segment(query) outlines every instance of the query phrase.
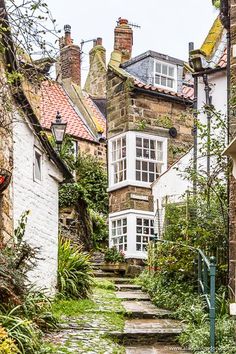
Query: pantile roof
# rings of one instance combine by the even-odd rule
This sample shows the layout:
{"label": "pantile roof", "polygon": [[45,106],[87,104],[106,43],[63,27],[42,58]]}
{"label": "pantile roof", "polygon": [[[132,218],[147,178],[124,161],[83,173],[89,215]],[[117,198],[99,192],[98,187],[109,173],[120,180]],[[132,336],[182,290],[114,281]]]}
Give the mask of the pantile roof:
{"label": "pantile roof", "polygon": [[67,128],[66,133],[80,139],[84,139],[90,141],[97,141],[93,135],[90,130],[87,126],[83,118],[79,115],[70,99],[63,88],[58,82],[52,81],[44,81],[41,86],[41,123],[44,128],[50,129],[52,123],[55,119],[58,110],[60,112],[63,121],[67,123]]}
{"label": "pantile roof", "polygon": [[194,99],[193,98],[194,92],[193,87],[183,86],[182,93],[177,92],[169,90],[164,89],[159,87],[148,84],[146,84],[138,79],[136,77],[134,80],[134,86],[150,91],[154,91],[172,96],[190,100]]}

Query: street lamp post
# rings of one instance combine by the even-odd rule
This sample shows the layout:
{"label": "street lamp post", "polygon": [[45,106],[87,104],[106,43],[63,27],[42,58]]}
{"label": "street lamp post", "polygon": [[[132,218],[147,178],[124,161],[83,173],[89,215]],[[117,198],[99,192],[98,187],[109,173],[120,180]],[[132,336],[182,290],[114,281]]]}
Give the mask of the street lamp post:
{"label": "street lamp post", "polygon": [[61,116],[58,110],[56,117],[56,121],[51,123],[51,130],[55,140],[57,147],[58,153],[60,150],[60,148],[64,139],[65,134],[67,125],[67,123],[62,122]]}

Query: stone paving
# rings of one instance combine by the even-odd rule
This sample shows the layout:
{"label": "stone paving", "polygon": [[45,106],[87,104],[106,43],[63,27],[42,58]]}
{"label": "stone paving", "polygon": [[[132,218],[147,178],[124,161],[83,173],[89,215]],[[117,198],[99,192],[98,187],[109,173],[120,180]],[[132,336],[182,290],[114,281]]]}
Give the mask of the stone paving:
{"label": "stone paving", "polygon": [[[185,354],[190,352],[182,350],[176,343],[176,336],[182,332],[182,326],[180,322],[171,319],[171,312],[163,309],[156,308],[151,302],[149,296],[142,291],[139,286],[133,284],[131,280],[126,278],[120,278],[115,274],[110,273],[107,277],[107,273],[95,271],[99,278],[97,282],[98,286],[94,291],[92,298],[92,306],[84,311],[76,313],[74,316],[61,316],[60,321],[61,321],[59,331],[51,333],[46,337],[46,341],[51,345],[51,353],[111,354]],[[109,281],[115,284],[116,291],[102,289],[102,286]]]}

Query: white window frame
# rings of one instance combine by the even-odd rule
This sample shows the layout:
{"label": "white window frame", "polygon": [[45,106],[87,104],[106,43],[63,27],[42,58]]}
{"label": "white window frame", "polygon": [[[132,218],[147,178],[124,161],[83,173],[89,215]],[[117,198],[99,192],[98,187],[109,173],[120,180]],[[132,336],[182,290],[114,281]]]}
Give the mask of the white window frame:
{"label": "white window frame", "polygon": [[[34,145],[33,154],[33,180],[36,182],[41,183],[42,181],[43,175],[42,171],[43,167],[43,155],[41,151],[35,146]],[[39,179],[36,175],[36,155],[37,153],[40,158],[40,163],[39,167],[40,177]]]}
{"label": "white window frame", "polygon": [[[154,240],[155,236],[154,231],[154,218],[152,217],[142,216],[138,215],[140,216],[136,216],[136,251],[139,252],[147,252],[147,247],[149,242],[153,240]],[[140,249],[137,248],[139,248],[138,246],[140,245]],[[149,231],[147,233],[146,229],[147,230]]]}
{"label": "white window frame", "polygon": [[[143,132],[128,131],[130,132],[123,133],[115,136],[108,141],[108,166],[109,182],[109,186],[108,190],[109,192],[113,190],[119,189],[128,185],[150,188],[152,182],[137,181],[136,178],[136,137],[140,137],[148,139],[153,139],[157,141],[162,143],[163,151],[163,158],[161,174],[165,172],[167,168],[167,150],[168,138],[164,137],[160,137],[156,135],[153,135]],[[126,136],[126,179],[118,183],[114,183],[114,171],[112,155],[112,142],[118,138],[122,138],[122,137]],[[154,161],[148,160],[146,161],[152,162]]]}
{"label": "white window frame", "polygon": [[[111,153],[111,162],[112,180],[113,184],[117,184],[123,182],[127,179],[127,139],[125,133],[124,135],[113,138],[111,144],[110,143]],[[118,146],[118,142],[120,142],[120,145],[118,149]],[[125,143],[124,145],[124,141],[125,139]],[[117,177],[118,181],[116,179]],[[115,145],[115,150],[114,148]]]}
{"label": "white window frame", "polygon": [[[153,74],[153,78],[154,86],[162,88],[168,90],[172,91],[177,92],[177,65],[172,64],[164,61],[158,60],[154,60]],[[174,72],[174,74],[175,75],[171,76],[168,74],[163,74],[159,72],[156,71],[156,64],[165,65],[167,65],[168,68],[173,68]],[[173,88],[167,85],[157,84],[156,81],[156,75],[158,75],[161,77],[165,77],[163,78],[174,80]]]}
{"label": "white window frame", "polygon": [[136,238],[136,222],[137,218],[139,218],[150,219],[154,221],[154,212],[145,211],[132,209],[128,209],[130,210],[125,210],[109,214],[109,247],[115,246],[114,245],[112,241],[112,221],[119,219],[123,219],[126,218],[127,220],[127,251],[124,251],[125,255],[126,258],[130,258],[147,259],[147,252],[140,250],[142,251],[137,251],[136,248],[137,239]]}
{"label": "white window frame", "polygon": [[111,224],[111,246],[115,246],[116,247],[118,251],[126,252],[127,250],[127,217],[125,216],[123,217],[117,217],[112,219]]}

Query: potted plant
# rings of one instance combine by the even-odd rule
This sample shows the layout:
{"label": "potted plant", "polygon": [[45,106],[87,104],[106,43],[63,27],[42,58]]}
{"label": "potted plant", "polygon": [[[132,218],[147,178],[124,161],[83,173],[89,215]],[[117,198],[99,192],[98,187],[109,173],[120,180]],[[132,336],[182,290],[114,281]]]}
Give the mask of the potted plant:
{"label": "potted plant", "polygon": [[105,252],[104,259],[105,263],[104,266],[104,270],[108,270],[115,271],[113,270],[121,271],[125,271],[126,269],[125,253],[122,251],[118,251],[116,247],[114,245],[112,248],[108,248]]}

